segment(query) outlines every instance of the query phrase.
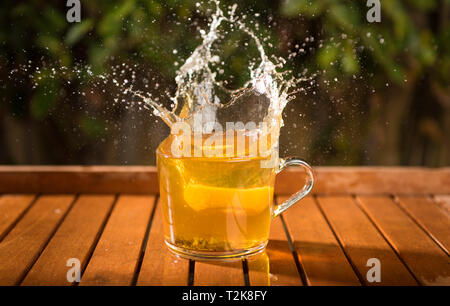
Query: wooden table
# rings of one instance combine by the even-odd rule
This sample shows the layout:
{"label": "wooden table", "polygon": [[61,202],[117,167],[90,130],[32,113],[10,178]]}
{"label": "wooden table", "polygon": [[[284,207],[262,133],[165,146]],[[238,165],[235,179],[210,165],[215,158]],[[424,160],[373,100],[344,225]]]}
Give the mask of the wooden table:
{"label": "wooden table", "polygon": [[[172,255],[163,243],[161,213],[158,195],[157,176],[154,167],[13,167],[1,166],[0,172],[0,285],[71,285],[66,278],[71,258],[79,259],[81,268],[81,285],[313,285],[450,285],[450,169],[398,168],[335,168],[319,167],[315,169],[317,180],[313,195],[294,206],[273,222],[267,251],[260,255],[241,261],[225,263],[189,261]],[[282,173],[277,179],[276,200],[281,201],[303,183],[302,173],[294,170]],[[366,277],[371,265],[367,265],[370,258],[378,259],[381,266],[381,282],[369,282]]]}

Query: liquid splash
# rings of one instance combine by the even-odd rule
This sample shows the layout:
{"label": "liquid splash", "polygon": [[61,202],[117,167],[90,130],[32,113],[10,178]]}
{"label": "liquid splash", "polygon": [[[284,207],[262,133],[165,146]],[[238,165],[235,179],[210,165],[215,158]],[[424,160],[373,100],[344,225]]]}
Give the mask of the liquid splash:
{"label": "liquid splash", "polygon": [[[292,72],[285,69],[286,59],[266,56],[265,45],[272,47],[265,36],[262,40],[247,26],[245,14],[237,13],[237,4],[222,10],[219,0],[214,0],[213,4],[215,8],[210,16],[207,28],[200,30],[201,42],[178,70],[175,77],[176,89],[173,94],[165,90],[165,99],[160,86],[161,82],[149,73],[142,74],[138,72],[142,67],[119,59],[111,58],[111,64],[107,72],[96,73],[88,64],[75,62],[73,67],[67,67],[59,63],[28,63],[11,71],[9,78],[23,74],[28,76],[32,82],[32,89],[41,89],[50,94],[54,89],[45,87],[45,80],[58,79],[68,88],[79,88],[70,93],[71,97],[77,97],[81,101],[76,107],[85,112],[91,107],[86,104],[100,94],[104,95],[109,102],[104,112],[111,113],[121,109],[148,109],[171,128],[177,123],[187,123],[194,133],[211,134],[219,123],[223,126],[227,122],[253,122],[257,124],[253,127],[245,126],[245,135],[250,137],[251,141],[269,132],[272,143],[270,147],[278,145],[279,133],[283,125],[282,114],[289,101],[293,100],[298,92],[306,93],[320,72],[310,73],[306,70],[294,77]],[[231,32],[241,32],[252,45],[248,50],[238,51],[256,54],[241,73],[249,76],[239,88],[231,89],[229,85],[233,81],[219,79],[226,69],[223,48],[219,47]],[[301,53],[303,49],[299,49],[289,54],[288,60]],[[257,123],[265,123],[268,128],[263,131]],[[111,129],[121,129],[116,123],[111,122]]]}
{"label": "liquid splash", "polygon": [[[289,101],[295,98],[295,93],[301,90],[295,87],[301,82],[311,80],[314,76],[294,78],[289,71],[282,71],[285,60],[281,58],[273,58],[269,59],[259,38],[236,15],[237,4],[230,6],[225,14],[221,8],[219,1],[215,0],[215,11],[212,15],[207,31],[201,30],[202,43],[197,47],[177,72],[175,80],[177,85],[176,93],[172,96],[168,95],[172,103],[172,108],[168,110],[146,93],[134,90],[131,84],[125,92],[130,92],[141,99],[147,107],[152,109],[154,114],[159,117],[170,127],[179,122],[187,123],[195,133],[211,133],[218,122],[221,126],[226,121],[246,118],[241,121],[256,121],[265,123],[272,139],[278,139],[280,129],[283,125],[282,114],[283,110]],[[223,39],[225,33],[219,27],[226,23],[232,31],[243,31],[257,47],[258,57],[251,62],[248,68],[250,77],[243,86],[237,89],[229,89],[226,81],[217,80],[218,72],[224,63],[219,55],[220,51],[215,49],[215,44]],[[262,132],[257,128],[250,132]],[[249,115],[242,116],[242,112]]]}

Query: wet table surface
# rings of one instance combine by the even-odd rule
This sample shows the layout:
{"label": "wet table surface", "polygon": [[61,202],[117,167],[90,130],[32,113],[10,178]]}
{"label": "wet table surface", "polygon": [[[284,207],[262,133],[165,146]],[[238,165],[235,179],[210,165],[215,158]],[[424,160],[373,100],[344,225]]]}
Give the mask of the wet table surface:
{"label": "wet table surface", "polygon": [[[159,201],[156,170],[152,167],[11,167],[1,166],[0,174],[0,285],[296,285],[450,285],[450,169],[401,168],[323,167],[315,168],[317,183],[312,194],[272,221],[269,246],[264,253],[242,260],[224,263],[187,260],[171,254],[163,242],[161,206]],[[302,172],[291,170],[277,178],[275,201],[282,201],[303,184]],[[69,283],[67,276],[79,262],[81,283]],[[380,282],[373,282],[374,269],[380,267]]]}

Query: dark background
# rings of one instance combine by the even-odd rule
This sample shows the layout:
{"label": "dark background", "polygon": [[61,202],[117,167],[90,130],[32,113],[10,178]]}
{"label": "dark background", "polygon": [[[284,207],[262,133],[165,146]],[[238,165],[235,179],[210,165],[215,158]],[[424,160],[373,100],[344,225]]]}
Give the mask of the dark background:
{"label": "dark background", "polygon": [[[248,15],[246,23],[262,38],[267,37],[266,48],[268,53],[287,58],[292,51],[303,47],[306,51],[287,62],[287,68],[297,72],[302,71],[319,72],[305,94],[301,94],[286,107],[280,156],[298,155],[316,165],[412,165],[441,166],[450,165],[450,0],[381,0],[381,23],[366,22],[366,1],[325,0],[249,1],[238,1],[240,15]],[[136,72],[139,80],[148,79],[152,90],[161,95],[167,89],[173,93],[176,70],[201,41],[198,30],[206,27],[209,4],[200,1],[154,0],[93,1],[81,0],[81,23],[69,23],[66,19],[66,1],[35,0],[19,1],[2,0],[0,8],[0,164],[155,164],[155,147],[169,134],[168,128],[148,111],[113,102],[121,93],[109,82],[99,87],[86,72],[85,67],[90,65],[94,74],[110,74],[123,64]],[[228,44],[223,50],[229,64],[225,77],[232,75],[237,86],[246,78],[245,52],[240,52],[239,44]],[[222,0],[222,8],[236,2]]]}

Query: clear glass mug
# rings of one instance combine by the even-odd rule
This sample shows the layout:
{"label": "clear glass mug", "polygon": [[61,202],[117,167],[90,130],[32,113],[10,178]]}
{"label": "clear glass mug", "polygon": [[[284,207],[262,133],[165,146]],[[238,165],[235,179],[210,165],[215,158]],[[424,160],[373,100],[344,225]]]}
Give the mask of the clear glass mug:
{"label": "clear glass mug", "polygon": [[[234,157],[173,157],[170,148],[173,140],[170,135],[157,149],[157,162],[160,191],[160,202],[162,206],[165,242],[171,251],[186,258],[197,259],[228,260],[252,255],[263,251],[268,241],[271,220],[307,195],[313,187],[314,179],[312,168],[304,161],[298,158],[276,159],[279,161],[275,167],[261,167],[261,163],[266,159],[258,156]],[[289,166],[298,166],[303,168],[308,176],[304,187],[282,204],[273,205],[275,176]]]}

